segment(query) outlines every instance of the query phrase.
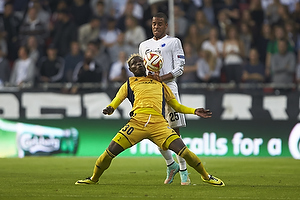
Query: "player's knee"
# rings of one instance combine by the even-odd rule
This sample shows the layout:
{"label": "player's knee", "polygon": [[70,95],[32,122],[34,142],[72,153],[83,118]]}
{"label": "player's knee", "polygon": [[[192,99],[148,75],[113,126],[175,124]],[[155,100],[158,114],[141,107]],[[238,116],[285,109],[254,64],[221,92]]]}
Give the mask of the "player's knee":
{"label": "player's knee", "polygon": [[109,157],[111,157],[111,159],[115,158],[117,156],[107,148],[105,152],[106,152]]}
{"label": "player's knee", "polygon": [[111,141],[111,142],[108,148],[106,149],[110,152],[111,152],[112,155],[116,156],[123,151],[124,151],[124,148],[119,144],[114,141]]}
{"label": "player's knee", "polygon": [[120,133],[121,132],[117,133],[115,137],[112,140],[109,146],[109,150],[115,155],[117,155],[126,149],[132,146],[131,142],[122,134]]}
{"label": "player's knee", "polygon": [[181,151],[186,147],[181,138],[177,138],[171,142],[169,146],[169,149],[173,151],[177,154],[179,155],[180,151]]}

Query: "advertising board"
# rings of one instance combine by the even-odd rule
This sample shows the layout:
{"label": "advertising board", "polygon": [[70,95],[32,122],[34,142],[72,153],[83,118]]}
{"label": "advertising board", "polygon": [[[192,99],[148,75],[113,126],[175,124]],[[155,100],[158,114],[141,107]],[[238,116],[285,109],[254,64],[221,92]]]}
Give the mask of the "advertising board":
{"label": "advertising board", "polygon": [[[198,156],[229,156],[274,157],[278,156],[291,157],[296,159],[300,159],[300,124],[296,121],[278,121],[275,123],[269,120],[251,121],[232,120],[228,121],[222,120],[199,119],[197,120],[187,120],[187,127],[182,128],[181,134],[186,145]],[[42,155],[64,155],[87,156],[99,156],[108,146],[111,140],[118,131],[126,124],[127,120],[122,119],[116,120],[103,119],[97,120],[77,119],[51,120],[22,120],[16,121],[0,120],[0,157],[8,157]],[[142,142],[121,153],[120,156],[159,156],[160,154],[156,146],[150,140],[143,140]]]}

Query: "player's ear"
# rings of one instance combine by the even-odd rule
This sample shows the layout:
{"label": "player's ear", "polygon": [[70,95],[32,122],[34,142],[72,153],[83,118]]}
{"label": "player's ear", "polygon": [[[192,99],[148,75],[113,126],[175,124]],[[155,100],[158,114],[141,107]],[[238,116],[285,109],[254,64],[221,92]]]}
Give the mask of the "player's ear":
{"label": "player's ear", "polygon": [[165,26],[168,27],[168,21],[165,21]]}
{"label": "player's ear", "polygon": [[129,69],[132,73],[133,72],[131,67],[129,65]]}

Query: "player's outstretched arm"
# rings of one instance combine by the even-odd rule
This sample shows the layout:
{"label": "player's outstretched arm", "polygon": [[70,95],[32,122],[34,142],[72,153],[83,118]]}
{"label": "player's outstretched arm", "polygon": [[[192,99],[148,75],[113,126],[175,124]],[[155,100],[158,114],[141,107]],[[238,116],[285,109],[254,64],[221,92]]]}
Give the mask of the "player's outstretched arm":
{"label": "player's outstretched arm", "polygon": [[203,118],[210,118],[212,116],[212,112],[210,110],[202,108],[197,108],[195,111],[195,115],[196,115]]}
{"label": "player's outstretched arm", "polygon": [[200,117],[205,118],[210,118],[212,116],[212,112],[210,110],[202,108],[191,108],[183,105],[179,103],[178,102],[176,99],[171,99],[171,100],[167,102],[175,111],[186,114],[194,114]]}
{"label": "player's outstretched arm", "polygon": [[103,109],[103,114],[107,115],[111,115],[114,111],[114,108],[110,106],[107,107]]}
{"label": "player's outstretched arm", "polygon": [[114,111],[122,102],[122,100],[117,97],[115,97],[112,101],[107,107],[103,109],[103,114],[107,115],[111,115]]}

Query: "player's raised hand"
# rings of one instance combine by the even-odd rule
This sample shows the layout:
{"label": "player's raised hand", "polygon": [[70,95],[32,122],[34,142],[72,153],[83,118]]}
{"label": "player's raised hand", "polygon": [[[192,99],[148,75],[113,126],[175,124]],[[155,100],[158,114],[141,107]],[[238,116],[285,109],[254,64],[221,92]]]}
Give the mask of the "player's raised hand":
{"label": "player's raised hand", "polygon": [[203,118],[210,118],[212,116],[212,112],[210,110],[201,108],[197,108],[195,111],[195,115],[196,115]]}
{"label": "player's raised hand", "polygon": [[107,107],[103,109],[103,114],[107,115],[111,115],[114,111],[114,108],[110,106]]}

